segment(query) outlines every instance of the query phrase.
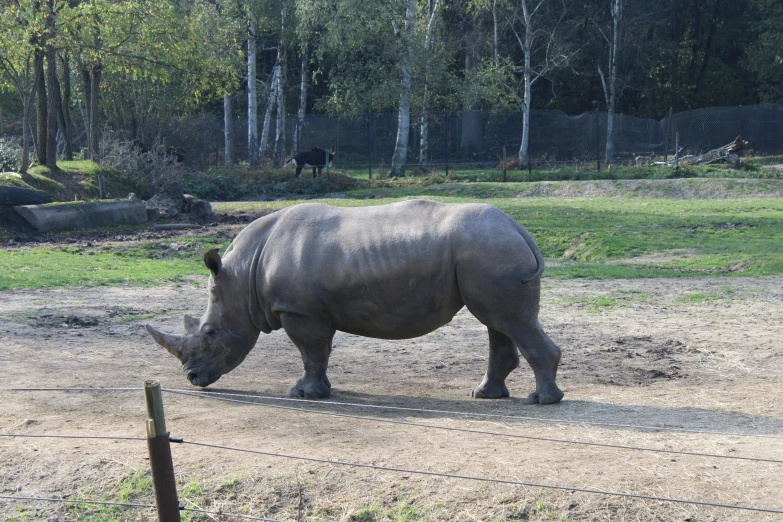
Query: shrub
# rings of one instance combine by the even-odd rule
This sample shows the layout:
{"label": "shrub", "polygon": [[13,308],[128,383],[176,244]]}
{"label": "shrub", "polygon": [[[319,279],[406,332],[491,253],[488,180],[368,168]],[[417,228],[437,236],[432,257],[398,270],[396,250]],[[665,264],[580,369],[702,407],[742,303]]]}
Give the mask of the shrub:
{"label": "shrub", "polygon": [[0,138],[0,172],[11,171],[18,171],[21,162],[22,149],[18,138]]}
{"label": "shrub", "polygon": [[118,134],[110,132],[105,132],[102,137],[100,148],[101,153],[98,163],[102,166],[115,172],[119,182],[127,186],[142,199],[148,199],[154,195],[163,192],[181,193],[182,178],[184,171],[176,156],[165,152],[156,147],[151,150],[142,151],[134,141],[125,140]]}

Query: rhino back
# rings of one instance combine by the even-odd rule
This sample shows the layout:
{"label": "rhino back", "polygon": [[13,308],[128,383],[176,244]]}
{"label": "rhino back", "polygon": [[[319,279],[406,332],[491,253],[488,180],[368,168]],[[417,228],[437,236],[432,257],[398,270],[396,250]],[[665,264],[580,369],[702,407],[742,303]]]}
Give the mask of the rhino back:
{"label": "rhino back", "polygon": [[[313,204],[298,205],[282,211],[274,221],[258,227],[253,236],[263,236],[263,248],[254,248],[259,258],[257,278],[258,292],[266,309],[274,315],[284,312],[321,316],[339,330],[366,336],[390,338],[406,338],[421,335],[447,323],[463,305],[457,278],[457,265],[476,267],[509,260],[492,260],[492,245],[508,243],[508,249],[519,250],[521,239],[512,220],[494,207],[480,204],[449,205],[423,200],[413,200],[387,205],[368,207],[344,208]],[[529,250],[520,255],[531,257]]]}

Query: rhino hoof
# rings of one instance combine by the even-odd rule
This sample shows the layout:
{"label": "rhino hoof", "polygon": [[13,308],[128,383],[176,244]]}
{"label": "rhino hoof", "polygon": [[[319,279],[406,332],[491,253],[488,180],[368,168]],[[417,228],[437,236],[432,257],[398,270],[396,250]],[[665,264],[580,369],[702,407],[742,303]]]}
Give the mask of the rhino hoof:
{"label": "rhino hoof", "polygon": [[293,397],[297,397],[309,399],[315,399],[326,398],[331,395],[331,390],[322,380],[321,382],[311,383],[297,383],[291,390],[290,395]]}
{"label": "rhino hoof", "polygon": [[498,385],[490,385],[483,383],[472,391],[471,396],[478,399],[490,399],[505,398],[510,396],[509,390],[507,388],[504,384]]}
{"label": "rhino hoof", "polygon": [[545,405],[550,404],[554,404],[560,402],[564,396],[563,392],[558,389],[557,388],[556,392],[550,393],[540,393],[537,391],[530,394],[527,398],[524,403],[528,405],[535,404]]}

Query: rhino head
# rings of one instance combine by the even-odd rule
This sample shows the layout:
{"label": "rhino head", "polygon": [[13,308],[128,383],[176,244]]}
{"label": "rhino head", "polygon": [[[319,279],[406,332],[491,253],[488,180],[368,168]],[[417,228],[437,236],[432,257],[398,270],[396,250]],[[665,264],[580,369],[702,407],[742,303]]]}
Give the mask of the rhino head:
{"label": "rhino head", "polygon": [[243,296],[247,295],[244,279],[238,275],[234,269],[223,265],[217,249],[211,249],[204,256],[204,262],[211,272],[209,283],[209,302],[205,314],[199,319],[186,314],[184,318],[185,334],[179,335],[161,332],[147,323],[146,328],[155,341],[180,360],[188,380],[195,386],[205,387],[216,381],[224,374],[238,366],[254,346],[260,332],[254,325],[251,319]]}

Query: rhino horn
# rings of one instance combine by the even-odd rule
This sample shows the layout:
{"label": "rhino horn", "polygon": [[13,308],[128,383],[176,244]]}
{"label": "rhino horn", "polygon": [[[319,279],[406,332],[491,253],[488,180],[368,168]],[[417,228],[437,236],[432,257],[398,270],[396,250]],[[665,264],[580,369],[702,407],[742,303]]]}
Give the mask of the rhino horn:
{"label": "rhino horn", "polygon": [[184,342],[184,337],[182,336],[164,333],[147,324],[145,325],[146,329],[156,342],[177,358],[184,363],[184,356],[183,352]]}
{"label": "rhino horn", "polygon": [[184,324],[186,332],[193,335],[197,334],[198,332],[200,321],[199,319],[189,315],[185,313],[184,318]]}

